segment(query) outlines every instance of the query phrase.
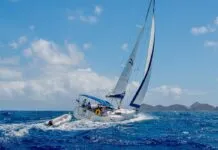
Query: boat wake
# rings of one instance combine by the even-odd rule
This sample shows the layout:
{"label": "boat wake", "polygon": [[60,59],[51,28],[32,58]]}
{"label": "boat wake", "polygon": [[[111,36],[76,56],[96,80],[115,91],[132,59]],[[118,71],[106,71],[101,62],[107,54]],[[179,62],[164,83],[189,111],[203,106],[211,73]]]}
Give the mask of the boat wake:
{"label": "boat wake", "polygon": [[157,119],[156,117],[148,115],[143,114],[139,114],[135,116],[137,117],[128,120],[116,122],[95,122],[88,120],[76,120],[69,122],[63,124],[57,127],[49,127],[44,125],[45,120],[44,119],[42,123],[42,120],[34,122],[29,123],[9,124],[0,124],[0,132],[6,137],[21,137],[26,135],[29,134],[29,130],[32,129],[39,129],[45,131],[52,130],[71,131],[86,130],[101,129],[111,127],[113,126],[132,123],[139,122],[147,120]]}

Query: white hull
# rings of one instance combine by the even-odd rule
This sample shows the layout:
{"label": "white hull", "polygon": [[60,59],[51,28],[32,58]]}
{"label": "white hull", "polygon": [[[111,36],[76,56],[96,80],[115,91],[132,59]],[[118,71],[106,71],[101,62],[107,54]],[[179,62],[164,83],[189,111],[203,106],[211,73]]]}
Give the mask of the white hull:
{"label": "white hull", "polygon": [[80,107],[79,107],[75,109],[74,113],[74,117],[77,119],[87,119],[92,121],[107,122],[113,122],[127,120],[132,118],[136,115],[136,111],[134,110],[124,109],[120,109],[113,111],[109,111],[105,116],[101,116],[97,115],[93,112]]}
{"label": "white hull", "polygon": [[50,126],[56,127],[61,125],[62,124],[66,123],[67,122],[71,121],[72,117],[72,115],[70,114],[65,114],[63,115],[62,115],[58,117],[53,119],[46,122],[45,121],[45,125]]}

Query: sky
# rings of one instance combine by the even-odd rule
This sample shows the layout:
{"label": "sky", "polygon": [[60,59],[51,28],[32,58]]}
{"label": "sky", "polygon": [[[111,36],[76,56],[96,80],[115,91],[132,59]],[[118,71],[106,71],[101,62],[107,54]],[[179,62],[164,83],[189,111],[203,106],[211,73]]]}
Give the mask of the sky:
{"label": "sky", "polygon": [[[49,1],[39,0],[35,1],[25,0],[0,0],[0,7],[0,110],[68,110],[72,109],[73,105],[72,101],[81,93],[85,93],[97,96],[102,97],[113,89],[127,59],[134,45],[140,26],[143,22],[148,2],[147,0],[140,0],[136,1],[128,0],[113,1],[99,0],[94,0],[90,1],[84,0],[57,0]],[[218,0],[212,0],[208,1],[204,0],[181,1],[169,0],[165,1],[161,0],[156,0],[156,40],[154,60],[153,62],[151,79],[148,91],[145,98],[144,103],[148,104],[157,105],[183,104],[188,106],[197,101],[218,106],[218,58],[218,12],[217,8],[218,4]],[[140,76],[133,75],[128,86],[128,94],[125,101],[128,104],[139,84],[140,80]],[[146,46],[146,32],[145,34],[145,40],[141,43],[140,50],[144,55],[137,56],[139,64],[145,62]],[[137,66],[132,74],[137,74],[138,70]]]}

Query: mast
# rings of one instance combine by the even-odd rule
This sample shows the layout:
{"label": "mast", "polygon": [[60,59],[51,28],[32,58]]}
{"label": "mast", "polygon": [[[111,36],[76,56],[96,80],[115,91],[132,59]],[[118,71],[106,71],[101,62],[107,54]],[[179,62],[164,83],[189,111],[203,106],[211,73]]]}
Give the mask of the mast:
{"label": "mast", "polygon": [[119,108],[121,104],[123,99],[125,96],[126,90],[129,80],[130,76],[131,76],[134,64],[136,57],[136,56],[138,49],[139,44],[141,39],[144,32],[145,26],[152,3],[152,0],[151,0],[149,4],[149,6],[146,15],[145,20],[143,26],[140,31],[135,44],[134,47],[122,72],[115,87],[111,93],[107,95],[106,96],[106,97],[111,98],[118,100],[120,100],[118,105],[118,109]]}
{"label": "mast", "polygon": [[149,46],[147,54],[145,70],[145,74],[143,80],[142,80],[140,85],[135,94],[130,104],[130,106],[134,107],[138,109],[139,108],[141,104],[144,99],[145,95],[146,94],[150,79],[152,64],[153,56],[154,52],[155,40],[155,17],[154,13],[155,9],[155,0],[153,0],[153,12],[152,21],[150,37]]}

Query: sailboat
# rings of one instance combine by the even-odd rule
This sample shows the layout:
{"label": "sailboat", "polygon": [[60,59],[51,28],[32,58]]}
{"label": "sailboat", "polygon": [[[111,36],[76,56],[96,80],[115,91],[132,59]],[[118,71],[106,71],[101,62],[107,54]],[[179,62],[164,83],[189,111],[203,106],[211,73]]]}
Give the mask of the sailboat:
{"label": "sailboat", "polygon": [[[89,95],[85,94],[80,94],[77,100],[77,107],[74,109],[73,114],[76,119],[88,119],[94,121],[120,121],[133,118],[137,113],[143,101],[147,91],[151,74],[152,63],[153,59],[155,43],[155,0],[151,0],[148,7],[145,18],[145,21],[139,33],[133,49],[120,76],[115,87],[112,92],[106,95],[106,100],[101,99],[94,96]],[[134,109],[129,109],[121,108],[121,105],[124,99],[131,74],[132,74],[137,52],[138,52],[140,42],[142,38],[145,29],[145,25],[148,19],[149,12],[152,12],[151,23],[150,35],[150,39],[148,48],[145,68],[145,72],[138,88],[133,96],[129,105]],[[116,107],[109,102],[113,100],[119,103]]]}
{"label": "sailboat", "polygon": [[[76,101],[76,106],[73,112],[73,116],[77,119],[86,119],[94,121],[105,121],[109,122],[110,121],[114,122],[117,121],[121,121],[131,119],[135,117],[144,99],[149,83],[151,72],[153,58],[155,43],[155,0],[150,0],[150,2],[146,14],[144,23],[139,33],[133,49],[118,80],[116,85],[112,92],[106,95],[106,100],[101,99],[91,95],[85,94],[80,94]],[[145,26],[150,12],[152,13],[151,21],[150,38],[147,53],[145,68],[145,72],[139,86],[136,91],[131,100],[129,105],[130,105],[132,109],[128,109],[122,108],[122,103],[126,94],[127,88],[131,74],[132,74],[134,65],[136,60],[136,56],[139,48],[139,45],[145,30]],[[53,119],[44,123],[48,126],[58,126],[66,122],[69,122],[72,118],[71,114],[66,114],[59,117]],[[117,106],[110,103],[110,102],[115,101],[117,102]]]}

